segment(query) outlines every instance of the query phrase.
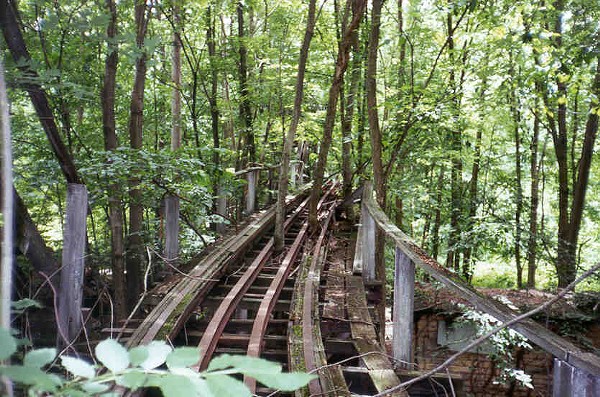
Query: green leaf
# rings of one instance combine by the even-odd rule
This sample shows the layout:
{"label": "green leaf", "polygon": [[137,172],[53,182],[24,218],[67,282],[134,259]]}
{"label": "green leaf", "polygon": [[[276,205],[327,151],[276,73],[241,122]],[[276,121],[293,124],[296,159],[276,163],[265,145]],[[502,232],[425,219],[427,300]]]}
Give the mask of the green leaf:
{"label": "green leaf", "polygon": [[190,378],[190,380],[194,388],[197,395],[203,397],[220,397],[220,396],[213,394],[209,387],[209,386],[205,379],[204,379],[197,377],[195,378]]}
{"label": "green leaf", "polygon": [[208,386],[211,392],[214,396],[225,397],[249,397],[253,395],[247,387],[246,387],[244,383],[236,379],[226,375],[217,375],[213,376],[207,376],[205,379]]}
{"label": "green leaf", "polygon": [[195,389],[194,385],[188,377],[176,375],[165,375],[161,380],[159,386],[162,393],[164,397],[171,397],[190,396],[190,391]]}
{"label": "green leaf", "polygon": [[90,379],[95,377],[95,370],[93,366],[86,362],[80,359],[73,357],[65,356],[61,356],[61,361],[66,370],[75,376],[80,377],[86,378]]}
{"label": "green leaf", "polygon": [[104,383],[94,382],[87,382],[83,384],[82,385],[83,390],[84,390],[90,394],[95,394],[102,393],[106,391],[110,388],[110,385]]}
{"label": "green leaf", "polygon": [[213,359],[209,364],[207,371],[211,371],[233,367],[243,374],[245,370],[268,374],[277,374],[281,373],[282,368],[280,364],[269,361],[264,359],[253,357],[238,355],[223,354]]}
{"label": "green leaf", "polygon": [[148,350],[146,346],[137,346],[129,350],[129,359],[132,365],[134,366],[138,366],[142,363],[147,360],[149,354]]}
{"label": "green leaf", "polygon": [[167,367],[171,370],[175,368],[185,368],[197,364],[200,359],[199,352],[197,348],[189,347],[180,347],[175,349],[167,356],[166,361]]}
{"label": "green leaf", "polygon": [[148,350],[148,356],[145,361],[139,364],[141,368],[148,370],[156,368],[163,364],[168,356],[172,350],[165,342],[159,341],[153,341],[148,345],[146,346]]}
{"label": "green leaf", "polygon": [[133,371],[124,374],[121,376],[117,377],[116,382],[118,385],[134,390],[147,385],[146,383],[149,376],[141,372]]}
{"label": "green leaf", "polygon": [[107,339],[102,341],[96,346],[95,351],[96,356],[103,365],[113,373],[122,371],[128,367],[130,363],[129,355],[126,349],[116,341],[112,339]]}
{"label": "green leaf", "polygon": [[61,390],[61,395],[67,396],[70,397],[89,397],[89,394],[85,392],[78,389],[72,388],[66,388],[68,389]]}
{"label": "green leaf", "polygon": [[15,339],[7,329],[0,328],[0,360],[4,360],[7,359],[15,353],[17,349],[17,347]]}
{"label": "green leaf", "polygon": [[281,373],[274,377],[272,374],[254,373],[246,370],[245,374],[256,379],[259,382],[268,387],[283,391],[293,391],[305,386],[313,379],[318,378],[314,375],[305,373]]}
{"label": "green leaf", "polygon": [[11,306],[14,310],[18,311],[22,311],[28,308],[43,308],[43,305],[37,301],[33,300],[33,299],[32,299],[27,298],[12,302]]}
{"label": "green leaf", "polygon": [[50,363],[56,358],[57,352],[55,348],[43,348],[30,351],[25,355],[23,364],[27,367],[41,368],[46,365]]}
{"label": "green leaf", "polygon": [[0,374],[5,376],[17,383],[33,386],[41,390],[50,391],[56,390],[57,386],[60,386],[62,382],[58,377],[48,374],[37,368],[20,366],[7,366],[3,367],[0,367]]}

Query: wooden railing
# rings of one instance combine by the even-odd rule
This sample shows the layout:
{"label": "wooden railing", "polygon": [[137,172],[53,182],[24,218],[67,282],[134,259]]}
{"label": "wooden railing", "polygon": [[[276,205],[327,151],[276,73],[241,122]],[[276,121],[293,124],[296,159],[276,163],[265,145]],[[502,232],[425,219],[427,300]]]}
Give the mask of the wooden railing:
{"label": "wooden railing", "polygon": [[[369,181],[364,188],[361,209],[361,220],[358,233],[355,261],[355,272],[362,272],[363,279],[368,282],[375,278],[375,253],[377,229],[381,230],[381,234],[395,245],[395,264],[393,314],[393,356],[402,363],[412,363],[412,344],[413,322],[415,265],[441,283],[458,296],[468,301],[473,307],[494,317],[504,323],[514,319],[518,314],[504,304],[484,296],[455,274],[446,269],[414,243],[397,226],[392,223],[373,198],[373,190]],[[586,391],[600,391],[600,357],[585,351],[569,341],[552,332],[531,319],[525,319],[510,326],[532,342],[555,357],[555,394],[576,386],[583,387],[580,379],[587,379]],[[592,393],[587,395],[600,395]],[[566,396],[572,394],[559,394]]]}

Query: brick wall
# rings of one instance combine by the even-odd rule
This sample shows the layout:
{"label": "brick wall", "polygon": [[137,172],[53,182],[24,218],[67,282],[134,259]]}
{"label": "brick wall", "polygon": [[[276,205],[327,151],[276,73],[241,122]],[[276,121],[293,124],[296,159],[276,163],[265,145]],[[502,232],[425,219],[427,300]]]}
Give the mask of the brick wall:
{"label": "brick wall", "polygon": [[[533,378],[534,390],[516,385],[498,384],[494,382],[499,372],[495,362],[486,354],[466,353],[457,359],[449,368],[452,377],[462,380],[464,393],[469,396],[485,397],[492,396],[512,396],[516,397],[535,396],[551,396],[552,356],[535,346],[535,348],[512,353],[515,362],[511,367],[522,369]],[[438,345],[438,324],[440,320],[448,320],[439,314],[431,313],[420,314],[415,313],[414,342],[415,361],[420,370],[429,370],[433,368],[455,352]]]}

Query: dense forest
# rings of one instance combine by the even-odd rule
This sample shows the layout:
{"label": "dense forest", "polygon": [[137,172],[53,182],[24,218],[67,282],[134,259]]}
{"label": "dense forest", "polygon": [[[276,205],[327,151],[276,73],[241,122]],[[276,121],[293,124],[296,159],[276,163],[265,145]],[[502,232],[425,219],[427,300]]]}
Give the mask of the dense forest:
{"label": "dense forest", "polygon": [[[289,165],[302,164],[302,171],[314,184],[314,196],[325,179],[340,179],[346,197],[365,180],[373,180],[378,200],[393,220],[432,256],[476,285],[549,289],[566,286],[599,259],[600,185],[594,151],[600,111],[600,2],[585,0],[526,1],[484,0],[362,0],[132,1],[28,1],[0,0],[1,45],[9,94],[14,153],[14,185],[17,208],[17,239],[23,278],[30,269],[53,271],[60,256],[68,183],[85,184],[89,195],[86,259],[90,277],[112,274],[109,290],[117,318],[125,318],[139,297],[147,265],[158,274],[165,263],[183,263],[218,235],[218,223],[234,224],[241,210],[224,212],[218,208],[219,198],[240,196],[245,184],[236,177],[236,171],[257,167],[280,170],[279,187],[271,187],[271,194],[287,195]],[[179,238],[168,242],[166,226],[175,224]],[[598,288],[598,280],[591,280],[586,288]],[[174,212],[176,222],[164,218]]]}

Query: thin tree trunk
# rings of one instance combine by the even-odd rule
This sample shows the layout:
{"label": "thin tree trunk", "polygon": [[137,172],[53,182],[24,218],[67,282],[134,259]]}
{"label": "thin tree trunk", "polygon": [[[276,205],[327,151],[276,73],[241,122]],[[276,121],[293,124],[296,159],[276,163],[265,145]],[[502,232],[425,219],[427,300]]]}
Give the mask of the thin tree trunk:
{"label": "thin tree trunk", "polygon": [[[129,198],[130,202],[129,221],[129,231],[126,266],[127,274],[127,296],[128,308],[132,308],[135,304],[141,291],[141,272],[143,257],[143,215],[142,194],[139,188],[140,178],[135,176],[129,179]],[[130,145],[133,150],[139,150],[143,148],[143,117],[144,91],[146,76],[146,54],[143,49],[147,26],[150,14],[148,5],[138,2],[135,7],[136,35],[137,48],[142,52],[136,61],[134,84],[131,95],[129,129]]]}
{"label": "thin tree trunk", "polygon": [[[449,268],[453,268],[456,272],[460,272],[460,250],[457,248],[460,242],[461,230],[460,220],[462,212],[462,202],[461,198],[462,186],[462,160],[461,156],[462,146],[462,136],[459,126],[455,124],[452,128],[450,139],[452,164],[451,173],[451,212],[450,227],[446,265]],[[459,86],[456,77],[453,52],[455,48],[453,34],[453,29],[452,14],[447,14],[448,43],[449,57],[452,64],[450,68],[450,86],[453,91],[453,116],[458,116],[459,111]]]}
{"label": "thin tree trunk", "polygon": [[[482,128],[478,128],[476,135],[475,150],[473,163],[471,173],[471,179],[469,185],[469,204],[468,217],[466,229],[466,233],[472,232],[475,224],[475,219],[479,200],[478,195],[478,186],[481,157],[482,135]],[[473,266],[472,259],[472,255],[476,248],[475,243],[475,239],[470,239],[470,243],[464,252],[462,273],[466,280],[470,282],[472,275],[472,270]]]}
{"label": "thin tree trunk", "polygon": [[362,58],[360,52],[358,36],[358,32],[356,29],[352,34],[352,59],[350,84],[345,101],[341,100],[341,106],[343,110],[342,123],[341,127],[342,133],[342,173],[343,177],[342,190],[344,201],[349,203],[345,206],[345,211],[347,216],[350,220],[354,219],[354,205],[348,199],[352,193],[353,180],[351,159],[352,157],[352,126],[354,115],[354,111],[360,83]]}
{"label": "thin tree trunk", "polygon": [[274,238],[274,246],[276,251],[282,250],[284,245],[285,199],[287,195],[289,180],[289,165],[291,156],[292,148],[300,118],[302,107],[304,88],[304,79],[310,44],[314,33],[316,9],[316,0],[310,0],[309,5],[307,23],[305,33],[300,52],[298,64],[298,70],[295,90],[296,92],[291,123],[284,141],[283,147],[282,160],[279,177],[277,206],[276,207],[276,218]]}
{"label": "thin tree trunk", "polygon": [[534,115],[533,135],[531,141],[530,154],[531,196],[529,214],[529,232],[527,256],[528,269],[527,276],[527,288],[534,289],[536,282],[537,254],[538,214],[539,196],[539,175],[540,167],[538,164],[538,154],[540,121],[538,116]]}
{"label": "thin tree trunk", "polygon": [[[180,38],[181,26],[180,5],[176,0],[172,7],[174,32],[173,33],[172,64],[172,82],[173,84],[171,102],[172,123],[171,134],[171,150],[176,153],[181,146],[182,124],[181,93],[181,56],[182,44]],[[170,193],[165,199],[165,259],[174,265],[179,254],[179,196]]]}
{"label": "thin tree trunk", "polygon": [[[575,279],[576,267],[576,252],[583,214],[586,194],[594,149],[598,128],[598,105],[592,101],[590,111],[587,119],[581,156],[578,164],[576,184],[573,190],[573,196],[572,205],[570,213],[570,228],[568,236],[569,244],[571,250],[569,253],[573,265],[572,278]],[[598,57],[594,81],[591,92],[594,97],[600,96],[600,57]]]}
{"label": "thin tree trunk", "polygon": [[[515,160],[516,175],[515,173],[515,203],[516,207],[515,212],[515,234],[514,251],[517,274],[517,288],[523,288],[523,267],[521,255],[521,217],[523,210],[523,194],[522,181],[521,158],[520,125],[520,114],[516,106],[518,105],[514,102],[514,124]],[[512,100],[516,101],[516,97]]]}
{"label": "thin tree trunk", "polygon": [[367,1],[365,0],[354,0],[357,7],[353,7],[354,13],[351,22],[350,22],[338,48],[338,52],[332,84],[329,90],[328,102],[322,137],[317,164],[314,171],[309,210],[309,222],[314,231],[318,225],[317,214],[317,204],[321,191],[325,169],[327,162],[327,158],[332,139],[332,135],[340,90],[343,82],[343,77],[348,65],[349,57],[349,52],[351,45],[351,34],[360,25]]}
{"label": "thin tree trunk", "polygon": [[367,65],[366,85],[367,105],[367,111],[369,123],[372,155],[372,161],[375,190],[377,197],[377,201],[382,208],[385,208],[386,198],[386,182],[384,179],[382,157],[382,137],[379,122],[377,99],[377,64],[381,19],[382,0],[373,0],[372,4],[371,27]]}
{"label": "thin tree trunk", "polygon": [[[213,143],[213,154],[212,158],[214,169],[212,176],[213,194],[214,199],[213,204],[213,212],[221,215],[225,215],[225,210],[218,204],[223,202],[225,198],[221,197],[221,190],[219,189],[221,176],[220,140],[219,121],[220,114],[217,101],[218,87],[218,73],[215,60],[217,56],[216,45],[215,18],[213,14],[213,5],[209,4],[207,8],[207,44],[211,74],[211,85],[210,94],[208,98],[210,107],[211,121],[211,128]],[[224,232],[224,223],[220,222],[214,225],[215,231]]]}
{"label": "thin tree trunk", "polygon": [[[118,183],[110,183],[108,187],[108,220],[110,229],[112,254],[111,255],[112,277],[115,318],[120,319],[127,317],[126,296],[125,265],[124,256],[124,226],[121,188]],[[114,152],[119,146],[118,139],[116,133],[115,104],[116,77],[118,61],[118,46],[115,39],[117,34],[117,12],[114,0],[106,0],[106,6],[111,18],[107,30],[107,55],[105,61],[105,70],[104,81],[101,96],[103,124],[105,150]],[[110,158],[107,165],[110,166]]]}
{"label": "thin tree trunk", "polygon": [[432,233],[432,243],[431,254],[433,258],[437,260],[439,254],[439,250],[440,242],[439,233],[441,226],[441,209],[443,205],[443,199],[444,177],[445,169],[444,165],[441,165],[439,173],[437,183],[437,190],[435,212],[434,223]]}
{"label": "thin tree trunk", "polygon": [[247,50],[246,42],[247,38],[244,25],[244,1],[239,1],[237,5],[238,29],[239,51],[239,74],[240,94],[241,98],[239,111],[243,126],[243,130],[242,135],[239,140],[240,144],[241,156],[240,168],[244,168],[247,164],[256,162],[256,152],[252,122],[252,116],[250,104],[248,81]]}

